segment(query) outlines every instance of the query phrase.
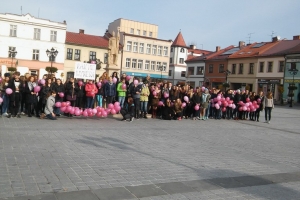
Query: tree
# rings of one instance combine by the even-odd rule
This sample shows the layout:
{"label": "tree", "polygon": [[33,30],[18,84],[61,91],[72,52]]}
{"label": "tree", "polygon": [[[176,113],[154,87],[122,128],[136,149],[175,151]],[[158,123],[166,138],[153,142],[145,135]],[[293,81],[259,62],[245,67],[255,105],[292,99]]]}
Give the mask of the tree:
{"label": "tree", "polygon": [[45,69],[48,73],[52,74],[57,72],[59,70],[55,67],[46,67]]}
{"label": "tree", "polygon": [[15,72],[17,70],[16,67],[8,67],[8,71],[11,72]]}

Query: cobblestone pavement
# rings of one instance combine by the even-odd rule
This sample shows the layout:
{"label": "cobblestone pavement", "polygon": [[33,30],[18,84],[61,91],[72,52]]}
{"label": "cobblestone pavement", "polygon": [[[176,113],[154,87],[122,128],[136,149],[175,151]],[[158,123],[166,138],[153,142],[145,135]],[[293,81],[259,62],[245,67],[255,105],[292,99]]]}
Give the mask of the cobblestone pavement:
{"label": "cobblestone pavement", "polygon": [[45,120],[23,117],[21,119],[0,117],[0,199],[12,199],[16,200],[35,199],[61,200],[72,199],[110,199],[114,200],[129,199],[155,200],[166,199],[174,200],[179,199],[273,199],[277,200],[288,199],[300,199],[300,116],[299,109],[276,106],[272,113],[272,119],[270,124],[263,123],[264,119],[263,112],[259,122],[245,121],[220,120],[195,121],[191,120],[173,121],[166,121],[155,119],[143,119],[131,122],[121,122],[119,116],[105,119],[75,117],[71,119],[63,117],[56,121]]}

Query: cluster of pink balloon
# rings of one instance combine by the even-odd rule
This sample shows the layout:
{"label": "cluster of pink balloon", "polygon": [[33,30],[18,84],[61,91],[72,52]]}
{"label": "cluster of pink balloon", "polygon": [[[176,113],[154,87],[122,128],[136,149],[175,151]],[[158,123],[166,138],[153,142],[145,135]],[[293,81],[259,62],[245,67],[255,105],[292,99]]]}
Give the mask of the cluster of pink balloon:
{"label": "cluster of pink balloon", "polygon": [[261,99],[259,98],[258,97],[257,101],[253,101],[252,103],[248,97],[246,100],[246,103],[245,103],[241,101],[238,104],[240,105],[239,110],[239,111],[243,111],[254,112],[259,108],[261,103]]}
{"label": "cluster of pink balloon", "polygon": [[92,108],[84,109],[84,110],[77,107],[73,107],[71,106],[69,101],[65,102],[56,102],[54,106],[59,107],[61,112],[68,113],[72,114],[72,115],[88,117],[94,117],[92,116],[102,117],[104,118],[108,116],[108,114],[112,114],[113,115],[120,111],[121,110],[120,103],[118,102],[113,103],[115,104],[110,104],[109,103],[108,108],[97,107],[93,109]]}

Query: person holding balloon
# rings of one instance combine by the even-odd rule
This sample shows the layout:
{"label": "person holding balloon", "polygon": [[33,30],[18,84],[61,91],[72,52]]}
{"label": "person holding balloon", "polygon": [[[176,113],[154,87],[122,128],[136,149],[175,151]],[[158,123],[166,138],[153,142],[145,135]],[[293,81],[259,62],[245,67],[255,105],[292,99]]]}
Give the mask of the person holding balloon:
{"label": "person holding balloon", "polygon": [[77,93],[76,102],[76,106],[80,108],[81,108],[85,107],[83,105],[83,99],[85,95],[85,88],[84,88],[82,80],[79,80],[75,86]]}
{"label": "person holding balloon", "polygon": [[[56,79],[56,83],[54,83],[53,88],[53,89],[56,93],[57,94],[55,98],[56,100],[56,102],[63,102],[65,90],[64,84],[63,86],[61,79]],[[60,108],[56,107],[55,106],[54,111],[56,114],[56,116],[60,116],[61,114]]]}
{"label": "person holding balloon", "polygon": [[11,113],[6,117],[10,118],[11,116],[21,118],[19,111],[19,109],[22,97],[22,84],[23,84],[20,79],[20,72],[15,72],[14,74],[14,78],[13,78],[10,80],[6,90],[7,95],[8,94],[10,102],[10,111]]}
{"label": "person holding balloon", "polygon": [[111,77],[109,77],[109,81],[105,84],[104,89],[104,93],[106,101],[106,105],[113,103],[114,100],[116,95],[116,85],[113,81],[113,78]]}
{"label": "person holding balloon", "polygon": [[141,105],[140,102],[141,92],[142,88],[140,87],[143,86],[139,84],[139,81],[136,77],[133,82],[133,86],[131,88],[131,92],[130,90],[131,95],[133,98],[135,106],[135,118],[138,119],[140,118],[140,109]]}
{"label": "person holding balloon", "polygon": [[264,95],[263,91],[260,91],[258,95],[255,96],[255,101],[256,101],[258,106],[255,112],[255,118],[254,118],[258,123],[259,121],[260,113],[263,109],[263,103],[261,102],[264,102]]}
{"label": "person holding balloon", "polygon": [[155,84],[154,89],[151,94],[152,96],[151,108],[152,110],[152,117],[150,118],[156,118],[157,111],[159,100],[161,96],[161,91],[157,85],[156,86]]}
{"label": "person holding balloon", "polygon": [[121,80],[121,82],[119,82],[117,87],[118,97],[118,101],[120,104],[121,108],[125,107],[124,106],[125,99],[126,95],[127,87],[126,82],[125,84],[126,79],[122,77]]}
{"label": "person holding balloon", "polygon": [[102,82],[99,77],[99,80],[96,85],[97,85],[98,93],[97,91],[96,98],[97,102],[97,106],[102,107],[103,103],[103,100],[104,90],[102,86]]}
{"label": "person holding balloon", "polygon": [[56,114],[54,112],[55,101],[56,93],[54,90],[50,90],[47,95],[46,105],[44,111],[46,113],[42,113],[40,117],[42,119],[46,117],[47,118],[51,120],[56,120],[57,118],[56,119]]}
{"label": "person holding balloon", "polygon": [[38,101],[37,96],[40,89],[40,88],[35,81],[34,76],[30,76],[28,82],[25,83],[26,102],[27,108],[27,113],[28,117],[32,117],[33,113],[34,115],[34,110],[36,115],[38,118],[39,116],[37,104]]}
{"label": "person holding balloon", "polygon": [[[71,77],[67,83],[65,85],[65,90],[67,102],[68,101],[70,102],[70,106],[71,106],[75,107],[75,105],[77,97],[77,93],[78,89],[76,87],[74,78]],[[68,116],[71,117],[73,116],[70,112]]]}
{"label": "person holding balloon", "polygon": [[130,119],[130,122],[132,122],[134,117],[135,109],[134,101],[132,97],[128,97],[127,101],[127,105],[126,108],[122,108],[120,111],[121,114],[123,118],[122,121],[127,121],[125,120]]}
{"label": "person holding balloon", "polygon": [[148,98],[150,94],[149,88],[148,86],[148,82],[146,79],[143,83],[142,87],[140,100],[141,102],[141,117],[142,117],[146,119],[147,119],[148,108],[148,104],[149,98]]}
{"label": "person holding balloon", "polygon": [[9,105],[9,97],[7,93],[6,95],[6,90],[8,86],[10,79],[10,73],[5,73],[4,75],[4,79],[2,80],[1,76],[0,79],[2,98],[2,109],[1,107],[2,111],[2,115],[6,116],[8,115]]}
{"label": "person holding balloon", "polygon": [[98,92],[98,90],[96,86],[93,82],[93,80],[88,80],[87,84],[85,85],[86,99],[87,103],[86,101],[86,108],[90,108],[92,109],[94,104],[95,96]]}
{"label": "person holding balloon", "polygon": [[174,119],[180,120],[182,119],[183,109],[186,105],[186,103],[183,104],[180,99],[181,98],[177,98],[174,104]]}
{"label": "person holding balloon", "polygon": [[204,88],[204,92],[202,93],[201,102],[201,114],[200,119],[205,120],[209,119],[208,118],[208,112],[207,114],[206,109],[210,108],[209,107],[210,98],[211,94],[210,96],[209,92],[207,88]]}
{"label": "person holding balloon", "polygon": [[202,99],[202,95],[199,87],[196,87],[196,91],[193,95],[191,99],[192,103],[192,105],[194,108],[193,116],[193,120],[197,120],[196,119],[200,120],[200,107]]}

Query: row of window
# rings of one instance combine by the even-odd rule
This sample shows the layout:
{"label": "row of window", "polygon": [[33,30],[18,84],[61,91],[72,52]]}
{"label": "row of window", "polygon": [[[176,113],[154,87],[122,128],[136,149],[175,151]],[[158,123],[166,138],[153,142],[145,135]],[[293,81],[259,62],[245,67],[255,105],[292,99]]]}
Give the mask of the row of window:
{"label": "row of window", "polygon": [[127,51],[140,53],[144,53],[148,54],[157,55],[162,56],[160,55],[167,56],[168,56],[168,47],[164,46],[153,45],[149,44],[146,45],[146,50],[145,48],[145,44],[143,43],[134,42],[130,41],[127,41],[126,50]]}
{"label": "row of window", "polygon": [[[136,32],[137,35],[141,35],[141,30],[139,29],[137,29]],[[147,31],[145,30],[143,30],[143,36],[147,36]],[[131,34],[134,34],[135,30],[134,32],[134,28],[131,28],[130,31]],[[153,32],[149,31],[149,37],[152,37],[153,36]]]}
{"label": "row of window", "polygon": [[[40,55],[39,57],[40,52],[41,51],[37,49],[33,49],[32,52],[32,60],[37,60],[38,62]],[[10,51],[15,51],[16,47],[9,47],[8,56],[9,58],[14,57],[16,56],[12,54],[11,55]],[[49,58],[49,62],[54,61],[55,61],[55,57],[54,56],[50,56]],[[45,54],[47,53],[45,52],[44,52]]]}
{"label": "row of window", "polygon": [[126,58],[126,63],[125,67],[129,69],[130,68],[132,69],[145,70],[157,71],[161,71],[165,72],[167,68],[167,63],[165,62],[159,62],[146,60],[145,62],[145,64],[143,60],[137,59]]}
{"label": "row of window", "polygon": [[[66,59],[69,60],[74,60],[72,59],[79,61],[80,61],[80,58],[81,50],[77,49],[75,49],[74,54],[74,59],[73,56],[73,49],[71,48],[67,48],[67,54]],[[95,61],[97,59],[97,55],[96,52],[92,51],[90,51],[89,54],[89,60],[91,61]],[[108,60],[108,53],[104,53],[103,63],[107,64]]]}
{"label": "row of window", "polygon": [[[41,36],[41,29],[37,28],[34,28],[34,30],[33,39],[38,40],[40,40]],[[17,37],[17,25],[10,25],[10,36],[13,37]],[[56,42],[57,40],[57,31],[55,31],[51,30],[50,33],[50,41],[52,42]]]}

